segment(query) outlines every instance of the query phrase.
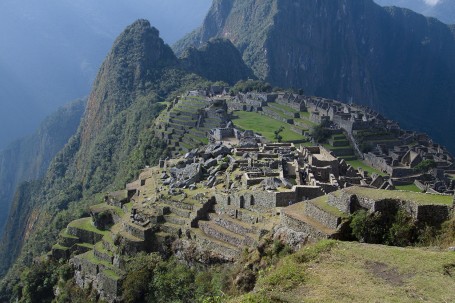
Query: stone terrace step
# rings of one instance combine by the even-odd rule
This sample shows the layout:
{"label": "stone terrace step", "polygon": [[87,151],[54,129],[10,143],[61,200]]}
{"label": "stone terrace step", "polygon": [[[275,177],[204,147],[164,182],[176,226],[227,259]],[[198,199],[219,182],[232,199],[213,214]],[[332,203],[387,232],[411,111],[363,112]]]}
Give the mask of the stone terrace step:
{"label": "stone terrace step", "polygon": [[182,209],[180,210],[185,210],[190,211],[194,209],[194,204],[193,204],[182,202],[170,200],[167,200],[162,202],[167,205],[172,207]]}
{"label": "stone terrace step", "polygon": [[[111,252],[116,250],[116,247],[114,243],[114,238],[113,234],[108,234],[110,235],[105,235],[102,240],[103,248],[106,250],[111,251]],[[118,233],[117,231],[116,233]]]}
{"label": "stone terrace step", "polygon": [[282,210],[282,222],[288,227],[298,232],[303,232],[307,234],[310,238],[314,240],[326,238],[333,238],[337,231],[333,229],[328,228],[317,221],[305,215],[300,211],[292,211],[291,206]]}
{"label": "stone terrace step", "polygon": [[190,210],[182,209],[178,207],[171,206],[167,206],[170,212],[181,217],[186,218],[190,218],[192,212]]}
{"label": "stone terrace step", "polygon": [[79,238],[81,242],[93,244],[100,241],[106,232],[101,231],[94,227],[91,218],[84,218],[76,220],[69,223],[67,227],[67,234],[74,236]]}
{"label": "stone terrace step", "polygon": [[112,252],[106,250],[104,247],[102,242],[99,242],[95,244],[93,250],[94,256],[99,259],[112,264],[114,256]]}
{"label": "stone terrace step", "polygon": [[226,242],[232,245],[240,247],[243,246],[249,246],[254,244],[254,240],[249,237],[245,237],[230,231],[218,225],[211,221],[199,221],[199,228],[207,235],[217,239],[221,241]]}
{"label": "stone terrace step", "polygon": [[200,246],[205,248],[208,252],[215,253],[222,256],[226,259],[230,261],[237,259],[241,251],[239,247],[230,244],[205,234],[198,228],[192,228],[191,233],[193,240],[197,242]]}
{"label": "stone terrace step", "polygon": [[182,234],[183,232],[183,226],[175,224],[169,223],[165,223],[160,225],[160,230],[165,233],[178,236]]}
{"label": "stone terrace step", "polygon": [[124,231],[120,231],[122,232],[119,232],[119,235],[122,240],[123,245],[126,250],[133,253],[138,252],[145,250],[145,241],[130,234]]}
{"label": "stone terrace step", "polygon": [[123,221],[122,226],[122,230],[133,236],[142,240],[145,240],[150,232],[150,228],[146,227],[143,227],[134,223],[127,221]]}
{"label": "stone terrace step", "polygon": [[[233,207],[229,207],[221,206],[216,204],[215,206],[214,204],[214,211],[218,214],[225,214],[231,218],[235,218],[239,221],[250,224],[254,224],[262,222],[264,219],[262,215],[256,212],[251,211],[246,209],[237,209]],[[237,218],[236,216],[237,213]]]}
{"label": "stone terrace step", "polygon": [[250,234],[254,235],[256,229],[252,227],[252,225],[232,218],[226,215],[218,215],[210,212],[209,217],[210,221],[212,221],[216,224],[228,230],[237,234],[243,235]]}
{"label": "stone terrace step", "polygon": [[171,215],[167,215],[163,216],[164,220],[166,223],[170,223],[183,226],[187,224],[189,220],[185,218],[179,216],[175,214],[169,214]]}
{"label": "stone terrace step", "polygon": [[80,241],[78,237],[71,235],[67,233],[66,229],[65,229],[60,232],[58,240],[58,244],[65,247],[70,247],[74,245]]}
{"label": "stone terrace step", "polygon": [[340,212],[336,207],[330,206],[327,202],[327,197],[324,196],[311,201],[303,202],[304,207],[304,214],[307,216],[312,218],[320,223],[325,226],[331,229],[337,229],[342,222],[343,218],[347,217],[346,215]]}

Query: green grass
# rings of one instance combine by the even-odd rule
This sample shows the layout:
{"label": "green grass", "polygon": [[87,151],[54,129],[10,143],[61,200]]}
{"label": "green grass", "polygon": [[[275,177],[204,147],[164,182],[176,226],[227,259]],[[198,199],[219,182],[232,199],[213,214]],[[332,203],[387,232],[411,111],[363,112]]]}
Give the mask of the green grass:
{"label": "green grass", "polygon": [[287,119],[294,119],[293,116],[291,116],[287,114],[286,114],[280,110],[276,108],[272,107],[268,107],[269,109],[282,118]]}
{"label": "green grass", "polygon": [[77,239],[79,238],[73,235],[68,234],[66,228],[62,230],[59,234],[60,237],[72,239]]}
{"label": "green grass", "polygon": [[351,161],[346,161],[347,163],[356,169],[361,168],[365,171],[367,171],[370,175],[374,173],[375,173],[382,176],[387,176],[387,174],[380,171],[368,165],[362,161],[360,160],[349,160]]}
{"label": "green grass", "polygon": [[112,267],[112,264],[106,261],[99,259],[94,255],[93,250],[91,250],[87,252],[78,256],[85,259],[94,265],[103,265],[106,267]]}
{"label": "green grass", "polygon": [[346,214],[342,212],[338,209],[336,207],[332,206],[327,203],[328,199],[328,197],[329,196],[325,195],[312,200],[310,202],[317,206],[321,209],[328,213],[332,214],[338,217],[345,218],[347,218],[347,214]]}
{"label": "green grass", "polygon": [[94,205],[90,207],[90,210],[95,213],[100,213],[106,211],[111,211],[115,212],[118,216],[122,216],[124,213],[122,209],[118,207],[112,206],[105,203],[99,203],[101,204]]}
{"label": "green grass", "polygon": [[94,245],[89,243],[78,243],[75,245],[82,247],[90,249],[93,249]]}
{"label": "green grass", "polygon": [[[298,111],[288,106],[282,104],[276,103],[272,102],[274,103],[271,103],[267,104],[271,107],[273,106],[274,107],[290,113],[294,113],[298,112]],[[270,106],[271,104],[272,106]]]}
{"label": "green grass", "polygon": [[319,125],[311,121],[310,120],[303,117],[304,118],[296,118],[293,120],[297,122],[301,122],[303,123],[309,127],[313,127]]}
{"label": "green grass", "polygon": [[404,248],[364,244],[352,242],[335,242],[326,240],[305,247],[293,255],[285,257],[278,264],[259,277],[254,292],[240,297],[232,298],[229,303],[245,302],[384,302],[455,302],[455,283],[454,274],[455,256],[454,252],[440,251],[434,251],[418,248]]}
{"label": "green grass", "polygon": [[118,274],[113,271],[108,269],[109,270],[104,270],[103,273],[105,276],[110,278],[114,280],[119,280],[121,278]]}
{"label": "green grass", "polygon": [[252,112],[236,111],[234,114],[235,116],[233,120],[232,120],[236,126],[241,128],[245,130],[251,130],[264,136],[267,140],[272,141],[277,141],[274,137],[274,131],[278,130],[280,127],[284,127],[284,131],[279,134],[283,137],[283,141],[290,141],[301,140],[306,137],[299,135],[295,133],[290,130],[290,125],[286,123],[278,121],[272,118],[263,115],[258,113]]}
{"label": "green grass", "polygon": [[54,244],[52,247],[52,249],[65,250],[65,251],[69,249],[70,248],[61,245],[57,243],[58,244]]}
{"label": "green grass", "polygon": [[343,191],[361,196],[370,198],[375,200],[392,199],[396,199],[404,201],[414,202],[421,205],[431,205],[435,204],[442,205],[452,205],[453,201],[453,196],[430,194],[411,192],[394,191],[373,189],[361,187],[351,187],[343,190]]}
{"label": "green grass", "polygon": [[399,190],[415,192],[417,192],[421,193],[422,191],[414,184],[411,184],[407,185],[395,186],[396,189]]}
{"label": "green grass", "polygon": [[111,257],[113,257],[113,253],[105,249],[101,240],[100,242],[98,242],[94,245],[94,249],[96,249],[98,251],[110,256]]}
{"label": "green grass", "polygon": [[[310,113],[308,112],[300,112],[300,117],[304,119],[309,121],[310,120]],[[313,122],[310,121],[312,124]]]}
{"label": "green grass", "polygon": [[109,231],[103,231],[98,229],[94,226],[90,217],[86,217],[88,218],[84,218],[73,221],[68,224],[68,226],[85,230],[100,234],[104,235],[109,233]]}
{"label": "green grass", "polygon": [[[344,150],[351,149],[351,150],[353,149],[349,146],[351,145],[341,146],[333,146],[329,144],[322,144],[326,149],[335,151],[338,150]],[[354,153],[352,150],[352,155],[354,155]]]}

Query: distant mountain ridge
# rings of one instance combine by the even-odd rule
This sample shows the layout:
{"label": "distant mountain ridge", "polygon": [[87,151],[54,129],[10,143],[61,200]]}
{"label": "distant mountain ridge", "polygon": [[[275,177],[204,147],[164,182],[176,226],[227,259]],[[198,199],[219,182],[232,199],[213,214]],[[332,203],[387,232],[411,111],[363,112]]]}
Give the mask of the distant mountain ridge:
{"label": "distant mountain ridge", "polygon": [[228,38],[238,48],[248,66],[252,68],[256,76],[277,86],[303,88],[306,93],[370,106],[402,124],[406,128],[427,132],[435,139],[455,151],[455,142],[450,139],[454,125],[455,106],[453,99],[455,92],[455,42],[453,28],[434,19],[421,16],[409,10],[394,7],[382,8],[371,0],[305,0],[301,1],[267,0],[263,1],[243,0],[215,0],[201,27],[178,42],[173,47],[177,54],[182,53],[187,47],[198,46],[214,37]]}
{"label": "distant mountain ridge", "polygon": [[[208,10],[211,0],[188,1],[184,0],[154,0],[120,1],[100,0],[96,1],[82,0],[78,1],[60,0],[24,1],[5,0],[0,3],[0,75],[0,104],[2,108],[0,112],[0,149],[5,148],[7,144],[14,140],[32,133],[43,119],[69,100],[73,100],[88,95],[101,63],[117,35],[128,25],[140,17],[149,19],[162,29],[162,33],[167,43],[172,43],[199,24]],[[22,119],[18,122],[19,115]]]}
{"label": "distant mountain ridge", "polygon": [[61,150],[71,136],[75,133],[85,109],[85,100],[78,100],[72,102],[67,105],[62,107],[56,112],[44,120],[38,130],[32,135],[14,142],[0,152],[0,233],[2,232],[16,188],[21,182],[35,180],[41,178],[46,171],[50,162],[57,152]]}
{"label": "distant mountain ridge", "polygon": [[450,0],[439,0],[435,1],[427,0],[375,0],[375,2],[381,5],[386,6],[396,6],[401,7],[408,8],[422,14],[426,16],[438,18],[440,20],[445,23],[451,24],[455,24],[455,2]]}

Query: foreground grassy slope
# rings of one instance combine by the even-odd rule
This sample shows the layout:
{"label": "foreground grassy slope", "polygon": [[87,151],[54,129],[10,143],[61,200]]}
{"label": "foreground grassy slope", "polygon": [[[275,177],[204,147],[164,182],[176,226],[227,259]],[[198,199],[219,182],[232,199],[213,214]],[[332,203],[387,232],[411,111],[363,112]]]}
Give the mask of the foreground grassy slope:
{"label": "foreground grassy slope", "polygon": [[273,268],[266,272],[260,277],[253,293],[231,300],[231,302],[455,302],[455,256],[454,252],[434,251],[427,249],[390,247],[386,246],[344,242],[323,241],[305,248],[293,255],[285,257]]}

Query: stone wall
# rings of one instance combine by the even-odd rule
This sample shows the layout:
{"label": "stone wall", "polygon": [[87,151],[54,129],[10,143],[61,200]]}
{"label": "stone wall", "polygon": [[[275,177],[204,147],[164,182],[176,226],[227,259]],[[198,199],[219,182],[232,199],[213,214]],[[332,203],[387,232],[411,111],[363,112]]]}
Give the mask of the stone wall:
{"label": "stone wall", "polygon": [[241,235],[244,236],[249,233],[254,233],[255,229],[251,226],[247,227],[243,225],[241,225],[234,221],[218,216],[219,215],[209,214],[209,219],[214,222],[218,225],[230,231]]}
{"label": "stone wall", "polygon": [[240,209],[245,209],[258,212],[264,212],[277,207],[284,207],[288,206],[290,201],[293,204],[308,199],[312,199],[320,196],[324,194],[320,187],[316,186],[294,186],[292,190],[279,192],[273,191],[267,191],[263,190],[259,191],[251,191],[243,193],[235,193],[227,194],[219,192],[214,194],[216,203],[221,206],[225,206],[234,207]]}
{"label": "stone wall", "polygon": [[85,289],[92,288],[96,289],[101,299],[110,302],[118,302],[121,291],[121,287],[122,279],[109,275],[104,270],[111,270],[102,264],[95,265],[85,258],[77,256],[70,261],[75,270],[75,278],[76,282],[80,288]]}
{"label": "stone wall", "polygon": [[330,213],[320,208],[315,204],[310,201],[306,202],[304,202],[305,204],[305,214],[310,217],[314,219],[325,226],[332,229],[337,229],[338,227],[341,223],[341,218]]}
{"label": "stone wall", "polygon": [[122,280],[110,276],[104,272],[102,272],[98,275],[99,285],[99,290],[101,297],[106,299],[109,302],[117,302],[117,301],[121,294],[121,290]]}
{"label": "stone wall", "polygon": [[103,234],[98,233],[76,227],[67,226],[67,233],[74,236],[78,237],[80,240],[80,242],[85,243],[94,244],[102,240]]}
{"label": "stone wall", "polygon": [[129,234],[133,235],[133,236],[145,241],[151,238],[153,232],[152,228],[144,228],[138,225],[131,223],[127,222],[123,222],[122,226],[124,231],[125,231]]}
{"label": "stone wall", "polygon": [[274,111],[266,107],[264,107],[262,113],[263,114],[276,120],[286,123],[290,124],[294,124],[294,120],[291,118],[286,118],[281,116]]}
{"label": "stone wall", "polygon": [[329,195],[328,200],[328,204],[335,207],[346,214],[351,214],[360,208],[366,209],[370,212],[395,213],[399,209],[403,209],[414,219],[421,223],[428,224],[432,226],[438,225],[448,219],[450,214],[451,208],[450,206],[442,205],[421,205],[411,201],[405,201],[398,199],[381,199],[377,200],[366,197],[358,196],[341,191],[334,194]]}
{"label": "stone wall", "polygon": [[289,214],[284,210],[283,210],[281,214],[281,220],[282,224],[297,232],[301,232],[307,235],[310,240],[315,241],[319,239],[326,238],[328,238],[328,235],[317,229],[310,224],[309,224],[302,220]]}
{"label": "stone wall", "polygon": [[290,107],[297,111],[302,112],[306,111],[307,110],[306,106],[304,102],[299,103],[297,102],[289,102],[289,101],[282,98],[277,98],[275,102],[279,104],[285,105]]}

